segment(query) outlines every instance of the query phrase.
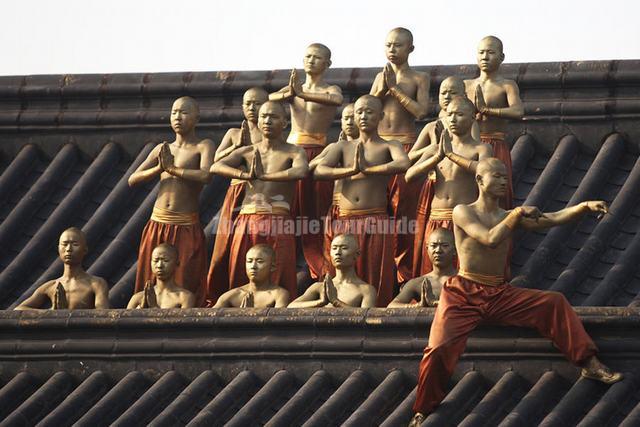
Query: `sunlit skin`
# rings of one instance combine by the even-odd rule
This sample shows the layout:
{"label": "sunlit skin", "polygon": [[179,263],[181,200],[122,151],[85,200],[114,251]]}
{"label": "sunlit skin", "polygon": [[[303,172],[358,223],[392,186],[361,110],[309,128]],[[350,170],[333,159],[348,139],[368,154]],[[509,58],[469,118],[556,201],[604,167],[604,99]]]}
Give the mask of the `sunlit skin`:
{"label": "sunlit skin", "polygon": [[465,80],[466,93],[468,98],[473,101],[480,113],[478,118],[481,133],[506,132],[506,127],[508,120],[520,120],[524,114],[524,108],[520,97],[518,85],[515,81],[506,79],[500,75],[500,67],[505,58],[501,41],[493,36],[488,36],[481,40],[477,49],[477,61],[480,72],[480,76],[474,79]]}
{"label": "sunlit skin", "polygon": [[52,309],[104,309],[109,307],[108,293],[109,289],[105,280],[87,273],[82,266],[82,262],[88,250],[85,236],[79,229],[71,228],[61,234],[58,245],[58,253],[64,267],[63,275],[56,279],[48,281],[42,285],[28,298],[16,307],[15,310],[31,310],[44,309],[50,303]]}
{"label": "sunlit skin", "polygon": [[196,136],[195,128],[199,118],[199,109],[196,101],[189,97],[182,97],[175,101],[171,109],[170,118],[171,126],[175,133],[175,140],[170,143],[162,143],[155,147],[130,177],[128,181],[131,186],[160,177],[160,186],[155,205],[160,208],[180,213],[189,213],[198,212],[200,191],[210,180],[209,170],[214,160],[215,144],[209,139],[201,139]]}
{"label": "sunlit skin", "polygon": [[258,126],[258,113],[260,108],[268,99],[268,93],[261,88],[249,88],[243,96],[242,108],[245,120],[240,128],[230,128],[225,135],[216,151],[214,160],[218,161],[230,154],[237,148],[254,144],[262,139],[262,134]]}
{"label": "sunlit skin", "polygon": [[[416,71],[409,66],[408,59],[410,54],[414,49],[412,37],[405,29],[394,29],[387,36],[385,43],[385,52],[388,62],[382,72],[378,73],[371,88],[370,93],[383,101],[384,116],[378,126],[378,131],[382,134],[399,134],[416,135],[415,121],[425,118],[428,112],[428,103],[430,79],[428,73]],[[411,143],[414,141],[402,141],[406,143]]]}
{"label": "sunlit skin", "polygon": [[[341,115],[341,132],[339,136],[339,140],[344,141],[353,141],[358,139],[359,132],[355,122],[354,109],[354,104],[347,104],[344,108]],[[330,149],[331,143],[324,148],[322,152],[312,159],[309,163],[310,170],[313,171],[315,168],[326,155]],[[335,186],[334,191],[335,193]]]}
{"label": "sunlit skin", "polygon": [[[455,76],[451,76],[444,79],[441,83],[439,90],[439,103],[440,109],[438,119],[427,124],[420,133],[415,143],[408,154],[412,162],[417,161],[431,144],[437,144],[439,140],[441,131],[447,126],[447,108],[450,102],[457,96],[465,96],[465,88],[463,80]],[[472,126],[471,134],[476,141],[480,140],[479,125],[475,122]]]}
{"label": "sunlit skin", "polygon": [[254,206],[259,205],[266,208],[273,206],[289,209],[293,201],[295,189],[295,181],[304,177],[308,172],[309,167],[306,155],[302,147],[286,143],[282,135],[287,123],[284,109],[281,104],[269,101],[262,105],[259,111],[258,126],[262,133],[264,139],[254,145],[239,148],[223,159],[213,164],[210,172],[231,178],[239,179],[248,182],[242,206]]}
{"label": "sunlit skin", "polygon": [[176,249],[171,246],[162,243],[153,250],[151,258],[151,266],[155,281],[146,284],[145,289],[133,295],[127,306],[128,309],[151,308],[159,308],[163,309],[176,308],[192,308],[195,304],[195,295],[175,282],[175,272],[178,265],[178,255]]}
{"label": "sunlit skin", "polygon": [[323,281],[312,284],[305,293],[289,304],[289,308],[308,308],[328,306],[333,307],[359,307],[366,308],[375,306],[377,294],[376,288],[362,280],[356,275],[355,264],[360,252],[357,241],[353,235],[341,235],[336,236],[332,241],[330,251],[331,261],[336,273],[334,279],[327,275]]}
{"label": "sunlit skin", "polygon": [[251,308],[286,307],[290,300],[290,295],[287,290],[271,282],[271,273],[276,270],[275,263],[275,254],[273,250],[265,245],[257,245],[249,249],[246,255],[246,271],[249,283],[225,292],[217,301],[214,308],[234,307],[239,308]]}
{"label": "sunlit skin", "polygon": [[[475,121],[473,105],[466,99],[459,97],[448,103],[446,112],[447,130],[443,131],[439,142],[428,146],[421,157],[406,173],[406,180],[410,181],[433,170],[436,174],[435,189],[431,207],[439,209],[451,209],[461,203],[470,203],[477,198],[477,189],[474,179],[474,174],[478,161],[492,156],[492,148],[475,140],[471,135],[472,126]],[[467,166],[455,162],[456,158],[451,156],[452,152],[469,163]]]}
{"label": "sunlit skin", "polygon": [[331,53],[325,46],[318,44],[312,44],[305,51],[303,62],[305,77],[304,83],[300,82],[298,73],[295,69],[291,72],[289,84],[278,91],[269,95],[269,101],[284,101],[289,103],[291,107],[291,132],[326,135],[333,121],[337,107],[342,104],[343,98],[341,90],[338,86],[327,84],[324,80],[324,76],[331,63],[330,57]]}
{"label": "sunlit skin", "polygon": [[379,121],[384,117],[380,100],[368,94],[359,98],[355,104],[354,113],[360,135],[357,143],[346,141],[339,141],[335,143],[313,172],[316,179],[341,180],[341,191],[342,195],[339,206],[341,210],[386,208],[388,202],[386,189],[390,176],[399,173],[405,172],[410,163],[408,157],[399,143],[392,141],[386,141],[380,137],[377,130]]}
{"label": "sunlit skin", "polygon": [[430,234],[427,249],[428,256],[433,266],[433,270],[427,274],[410,280],[401,288],[400,292],[388,306],[389,308],[410,307],[423,307],[436,306],[442,288],[447,280],[452,276],[456,275],[457,271],[454,266],[454,258],[456,253],[453,233],[445,229],[441,228],[435,230]]}

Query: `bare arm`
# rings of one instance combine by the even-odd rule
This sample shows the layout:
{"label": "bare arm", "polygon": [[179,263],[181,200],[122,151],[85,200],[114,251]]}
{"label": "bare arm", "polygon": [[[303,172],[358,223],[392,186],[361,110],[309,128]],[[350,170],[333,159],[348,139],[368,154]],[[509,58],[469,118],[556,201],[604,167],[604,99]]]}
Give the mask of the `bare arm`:
{"label": "bare arm", "polygon": [[408,169],[405,175],[405,181],[410,182],[422,175],[427,174],[430,170],[434,169],[439,162],[444,158],[444,156],[439,149],[439,145],[433,145],[427,147],[418,161]]}
{"label": "bare arm", "polygon": [[144,291],[140,291],[132,296],[132,297],[127,305],[127,309],[135,309],[139,308],[141,300],[143,296]]}
{"label": "bare arm", "polygon": [[428,99],[430,82],[429,81],[429,76],[421,73],[416,75],[417,91],[415,100],[408,95],[397,85],[390,87],[389,92],[405,109],[417,119],[420,120],[427,116],[428,110]]}
{"label": "bare arm", "polygon": [[291,86],[288,85],[279,90],[279,91],[272,93],[269,94],[269,100],[272,101],[290,101],[294,96]]}
{"label": "bare arm", "polygon": [[392,175],[405,172],[411,165],[409,158],[403,148],[398,143],[388,143],[388,148],[392,161],[378,165],[367,165],[361,169],[362,173],[369,175]]}
{"label": "bare arm", "polygon": [[13,309],[18,311],[27,310],[47,310],[42,308],[47,302],[52,300],[51,299],[48,294],[48,292],[53,284],[54,285],[57,281],[49,281],[42,285],[29,297]]}
{"label": "bare arm", "polygon": [[478,219],[475,213],[468,205],[457,205],[453,211],[453,220],[455,225],[459,227],[470,237],[484,245],[493,248],[497,246],[511,235],[513,230],[523,216],[523,212],[522,208],[516,208],[503,218],[503,220],[493,227],[489,228],[482,224]]}
{"label": "bare arm", "polygon": [[251,180],[252,178],[250,173],[239,168],[247,162],[245,154],[252,149],[249,147],[244,147],[233,152],[233,153],[212,165],[210,169],[211,173],[231,178],[246,180]]}
{"label": "bare arm", "polygon": [[331,148],[334,144],[335,143],[329,143],[322,151],[322,152],[312,159],[309,163],[309,167],[310,171],[314,171],[320,162],[327,154]]}
{"label": "bare arm", "polygon": [[450,151],[445,154],[449,160],[465,170],[470,173],[475,174],[477,167],[479,161],[485,158],[492,157],[493,153],[491,146],[487,144],[483,144],[478,147],[478,160],[470,159]]}
{"label": "bare arm", "polygon": [[129,177],[127,182],[131,188],[139,183],[148,181],[158,176],[160,176],[163,171],[159,161],[158,160],[158,155],[163,144],[160,144],[151,151],[147,157]]}
{"label": "bare arm", "polygon": [[376,305],[377,296],[375,290],[376,289],[369,286],[363,286],[363,297],[361,303],[361,308],[368,308],[375,307]]}
{"label": "bare arm", "polygon": [[93,289],[95,297],[94,302],[94,307],[97,309],[110,309],[108,294],[109,288],[107,282],[103,279],[99,278],[98,280],[94,281],[93,285]]}
{"label": "bare arm", "polygon": [[287,307],[290,301],[290,296],[289,292],[285,289],[282,289],[278,294],[275,301],[275,307],[277,308],[281,308]]}
{"label": "bare arm", "polygon": [[172,175],[180,178],[205,184],[209,182],[211,177],[210,168],[214,161],[215,151],[213,141],[207,139],[200,142],[200,165],[199,169],[192,169],[179,167],[172,165],[165,168],[167,172]]}
{"label": "bare arm", "polygon": [[488,107],[484,99],[481,86],[477,84],[475,95],[475,104],[481,114],[492,116],[518,120],[522,118],[524,114],[524,108],[519,93],[519,89],[516,83],[509,80],[505,80],[503,85],[507,99],[508,107]]}
{"label": "bare arm", "polygon": [[376,75],[369,94],[379,98],[383,98],[386,94],[388,89],[384,82],[384,77],[382,71]]}
{"label": "bare arm", "polygon": [[195,295],[191,292],[185,292],[183,293],[183,297],[181,300],[181,308],[191,308],[195,307]]}
{"label": "bare arm", "polygon": [[335,106],[340,106],[343,101],[343,96],[341,90],[338,86],[330,86],[327,90],[327,92],[321,93],[311,92],[307,92],[302,89],[300,91],[296,91],[296,95],[306,101],[316,102],[321,104]]}
{"label": "bare arm", "polygon": [[213,307],[214,308],[226,308],[233,307],[231,300],[238,290],[234,289],[224,293],[224,294],[220,296]]}
{"label": "bare arm", "polygon": [[[389,303],[388,308],[410,308],[415,307],[420,305],[419,301],[420,299],[420,282],[414,279],[413,281],[409,282],[404,286],[402,288],[397,296]],[[412,303],[411,300],[415,300],[417,302]]]}
{"label": "bare arm", "polygon": [[354,162],[354,166],[350,167],[340,167],[338,166],[341,162],[343,155],[343,147],[341,143],[334,143],[332,148],[329,149],[324,157],[320,161],[314,171],[314,178],[320,180],[333,180],[346,178],[358,174],[357,162]]}
{"label": "bare arm", "polygon": [[525,229],[530,230],[536,230],[548,228],[555,226],[560,225],[576,220],[588,212],[594,212],[602,214],[608,213],[608,208],[605,202],[601,201],[585,201],[574,206],[551,213],[545,213],[537,219],[523,217],[520,221],[520,226]]}
{"label": "bare arm", "polygon": [[214,162],[217,162],[229,155],[238,148],[233,142],[233,138],[234,134],[238,132],[238,129],[229,129],[225,134],[220,144],[215,153],[214,158]]}
{"label": "bare arm", "polygon": [[412,163],[416,162],[422,155],[432,143],[431,136],[432,129],[436,126],[437,121],[428,123],[421,131],[416,141],[409,152],[408,155]]}
{"label": "bare arm", "polygon": [[328,300],[324,299],[322,290],[323,284],[322,282],[317,282],[311,286],[299,297],[293,301],[287,306],[290,308],[313,308],[322,307],[328,304]]}

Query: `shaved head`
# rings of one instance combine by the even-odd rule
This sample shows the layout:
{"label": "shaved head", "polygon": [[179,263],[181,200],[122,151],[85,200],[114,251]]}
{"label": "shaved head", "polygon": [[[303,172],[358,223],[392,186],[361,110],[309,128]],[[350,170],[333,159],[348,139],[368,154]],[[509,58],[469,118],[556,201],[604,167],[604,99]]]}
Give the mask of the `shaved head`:
{"label": "shaved head", "polygon": [[79,243],[86,247],[87,245],[86,237],[83,231],[80,229],[76,227],[71,227],[66,229],[61,233],[60,240],[62,240],[63,235],[66,234],[74,234],[76,237]]}
{"label": "shaved head", "polygon": [[440,86],[441,90],[446,87],[456,90],[457,93],[464,94],[465,92],[464,81],[460,78],[456,76],[449,76],[442,81]]}
{"label": "shaved head", "polygon": [[260,108],[260,113],[264,110],[270,110],[274,112],[277,112],[282,118],[286,120],[287,116],[285,108],[282,104],[282,103],[274,101],[266,101]]}
{"label": "shaved head", "polygon": [[359,249],[359,245],[358,241],[354,235],[352,234],[346,233],[348,234],[340,234],[334,237],[332,241],[332,244],[340,242],[348,244],[351,248],[352,247],[356,249]]}
{"label": "shaved head", "polygon": [[198,103],[195,99],[189,96],[184,96],[179,98],[174,102],[174,106],[177,104],[185,106],[187,106],[194,112],[199,116],[200,115],[200,111]]}
{"label": "shaved head", "polygon": [[503,44],[501,40],[497,37],[490,35],[481,39],[479,45],[483,45],[485,43],[489,43],[496,47],[500,52],[501,53],[503,53]]}
{"label": "shaved head", "polygon": [[383,107],[382,101],[379,98],[372,95],[367,94],[358,98],[355,104],[356,109],[358,105],[369,105],[370,107],[374,107],[377,111],[382,111]]}
{"label": "shaved head", "polygon": [[501,172],[506,171],[506,167],[504,163],[500,159],[493,157],[488,157],[490,158],[485,158],[479,161],[477,167],[476,171],[476,175],[483,175],[487,173],[497,172]]}
{"label": "shaved head", "polygon": [[410,45],[413,45],[413,36],[411,31],[403,27],[397,27],[393,29],[388,33],[390,34],[394,33],[399,34],[405,37],[408,41]]}
{"label": "shaved head", "polygon": [[254,87],[250,88],[246,91],[245,92],[243,96],[243,100],[250,99],[254,99],[260,101],[264,103],[268,101],[268,94],[263,88],[259,87]]}
{"label": "shaved head", "polygon": [[430,243],[433,240],[438,239],[442,239],[454,244],[455,241],[453,232],[445,228],[441,227],[440,227],[436,229],[429,235],[429,239]]}
{"label": "shaved head", "polygon": [[331,59],[331,52],[329,48],[325,45],[321,43],[312,43],[306,48],[308,49],[312,48],[317,49],[322,51],[325,56],[326,61]]}
{"label": "shaved head", "polygon": [[477,109],[472,102],[465,96],[456,96],[450,102],[447,109],[460,108],[466,109],[468,111],[473,115]]}
{"label": "shaved head", "polygon": [[276,255],[274,250],[270,245],[266,244],[259,244],[252,246],[247,252],[247,256],[248,258],[250,252],[253,253],[260,252],[264,255],[269,258],[272,263],[275,262],[275,255]]}
{"label": "shaved head", "polygon": [[178,251],[176,247],[168,243],[161,243],[154,248],[153,252],[154,252],[158,250],[164,250],[171,254],[171,255],[177,262],[178,258]]}

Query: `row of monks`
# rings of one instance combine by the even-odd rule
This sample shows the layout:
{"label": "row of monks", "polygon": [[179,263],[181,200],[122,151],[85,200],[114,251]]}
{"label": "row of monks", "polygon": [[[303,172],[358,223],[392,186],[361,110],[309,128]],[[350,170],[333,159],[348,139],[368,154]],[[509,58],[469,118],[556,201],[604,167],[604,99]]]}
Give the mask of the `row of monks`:
{"label": "row of monks", "polygon": [[[394,305],[438,305],[420,367],[412,425],[417,427],[445,396],[447,384],[471,331],[482,321],[535,328],[582,369],[582,376],[611,384],[623,378],[598,361],[596,347],[566,298],[561,293],[521,288],[507,282],[512,233],[516,228],[539,230],[576,220],[586,213],[608,214],[605,201],[589,201],[544,215],[535,206],[512,207],[510,146],[504,140],[507,121],[522,118],[523,108],[516,83],[499,75],[504,56],[502,42],[492,35],[481,40],[476,51],[480,77],[464,81],[454,76],[444,79],[439,90],[440,115],[417,134],[415,121],[427,117],[430,76],[409,67],[408,58],[414,47],[411,31],[398,27],[389,33],[384,46],[388,62],[376,77],[370,91],[342,110],[342,133],[336,142],[328,143],[327,134],[343,98],[340,88],[326,83],[323,76],[331,63],[329,48],[320,44],[310,44],[304,55],[304,84],[294,68],[286,87],[270,95],[260,88],[248,89],[243,98],[244,121],[239,129],[230,129],[218,147],[211,140],[198,138],[194,130],[200,114],[196,100],[185,96],[175,101],[171,111],[171,125],[177,136],[174,142],[159,144],[129,178],[130,185],[160,178],[159,194],[140,241],[136,289],[128,308],[211,306],[253,307],[388,306],[394,297],[396,283],[403,285]],[[87,307],[108,307],[107,283],[82,271],[81,259],[87,248],[81,231],[72,228],[61,235],[59,250],[66,269],[62,277],[45,284],[18,308],[37,307],[50,300],[56,308],[79,308],[82,293]],[[221,212],[208,274],[204,234],[199,221],[198,202],[202,188],[214,173],[232,179]],[[305,281],[305,269],[297,268],[297,259],[304,259],[311,280]],[[292,132],[283,137],[290,118]]]}

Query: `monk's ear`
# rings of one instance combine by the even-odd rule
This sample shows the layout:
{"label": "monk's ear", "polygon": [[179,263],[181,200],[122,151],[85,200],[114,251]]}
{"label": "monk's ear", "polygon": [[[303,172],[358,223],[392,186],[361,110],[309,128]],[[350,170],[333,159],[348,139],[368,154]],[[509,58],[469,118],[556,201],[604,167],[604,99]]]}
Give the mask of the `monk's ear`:
{"label": "monk's ear", "polygon": [[332,65],[332,61],[329,59],[327,59],[326,62],[326,68],[328,68]]}
{"label": "monk's ear", "polygon": [[275,272],[277,270],[276,263],[275,259],[272,259],[270,267],[270,272]]}
{"label": "monk's ear", "polygon": [[476,174],[475,179],[476,183],[480,185],[482,184],[482,176],[480,174]]}
{"label": "monk's ear", "polygon": [[502,52],[501,51],[500,57],[500,61],[501,63],[504,62],[505,56],[506,55]]}
{"label": "monk's ear", "polygon": [[409,51],[410,53],[414,51],[415,47],[414,45],[411,45],[409,49]]}

